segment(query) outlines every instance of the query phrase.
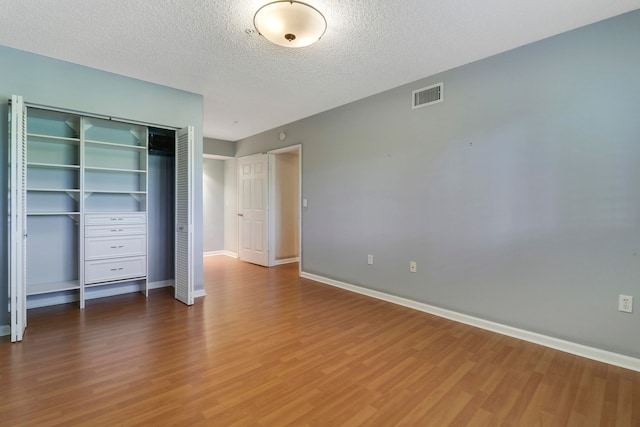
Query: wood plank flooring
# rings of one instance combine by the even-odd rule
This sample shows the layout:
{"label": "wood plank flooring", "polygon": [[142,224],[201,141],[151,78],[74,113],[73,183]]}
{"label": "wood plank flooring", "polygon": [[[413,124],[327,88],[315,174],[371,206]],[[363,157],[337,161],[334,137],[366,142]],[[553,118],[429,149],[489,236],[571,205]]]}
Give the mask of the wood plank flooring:
{"label": "wood plank flooring", "polygon": [[496,334],[298,278],[296,264],[267,269],[223,257],[205,258],[206,296],[190,308],[174,300],[169,289],[154,290],[148,299],[136,294],[89,301],[84,312],[72,305],[30,310],[25,341],[11,345],[4,336],[0,343],[0,426],[84,426],[148,425],[159,426],[516,426],[640,426],[640,374]]}

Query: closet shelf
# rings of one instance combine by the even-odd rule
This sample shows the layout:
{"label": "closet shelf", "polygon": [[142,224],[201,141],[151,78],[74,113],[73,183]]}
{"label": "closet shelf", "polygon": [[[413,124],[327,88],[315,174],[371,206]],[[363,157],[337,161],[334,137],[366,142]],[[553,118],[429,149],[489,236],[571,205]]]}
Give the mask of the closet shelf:
{"label": "closet shelf", "polygon": [[99,171],[110,172],[135,173],[139,173],[144,174],[148,172],[146,170],[134,169],[125,169],[115,168],[103,167],[85,166],[85,171]]}
{"label": "closet shelf", "polygon": [[55,142],[66,143],[77,145],[81,139],[77,138],[65,137],[49,135],[33,133],[27,133],[27,139],[36,139],[47,140]]}
{"label": "closet shelf", "polygon": [[65,169],[79,170],[80,166],[78,165],[66,164],[58,164],[44,163],[28,162],[27,165],[28,167],[39,168]]}
{"label": "closet shelf", "polygon": [[78,215],[81,213],[77,211],[60,211],[56,212],[50,211],[48,212],[27,212],[27,216],[59,216],[74,215]]}
{"label": "closet shelf", "polygon": [[124,144],[111,142],[107,142],[92,140],[85,140],[85,145],[89,145],[101,146],[105,148],[119,149],[117,150],[123,149],[142,150],[146,151],[147,147],[146,146]]}
{"label": "closet shelf", "polygon": [[83,192],[87,193],[108,194],[145,194],[148,192],[144,191],[140,191],[136,190],[137,191],[121,190],[89,190],[87,189]]}
{"label": "closet shelf", "polygon": [[50,188],[27,188],[28,193],[29,192],[55,192],[70,193],[68,192],[75,193],[79,193],[81,189],[70,189]]}
{"label": "closet shelf", "polygon": [[[109,286],[116,283],[137,282],[138,290],[147,296],[147,246],[148,130],[146,126],[83,116],[60,111],[29,107],[12,109],[11,119],[19,125],[12,129],[11,142],[17,144],[11,152],[11,161],[21,166],[21,173],[11,194],[12,202],[16,201],[16,211],[26,218],[27,236],[20,230],[12,230],[12,238],[20,247],[21,259],[11,259],[13,267],[27,270],[26,279],[14,284],[22,290],[20,296],[41,296],[64,291],[79,299],[80,309],[85,307],[85,288],[105,286],[104,295],[115,294],[120,290]],[[94,212],[113,211],[101,218]],[[25,129],[26,138],[14,131],[19,129]],[[11,101],[23,105],[18,96]],[[26,307],[26,299],[20,303]]]}
{"label": "closet shelf", "polygon": [[71,281],[57,282],[37,284],[27,284],[27,295],[33,295],[44,294],[53,292],[57,292],[69,290],[80,290],[80,285],[78,280],[73,280]]}

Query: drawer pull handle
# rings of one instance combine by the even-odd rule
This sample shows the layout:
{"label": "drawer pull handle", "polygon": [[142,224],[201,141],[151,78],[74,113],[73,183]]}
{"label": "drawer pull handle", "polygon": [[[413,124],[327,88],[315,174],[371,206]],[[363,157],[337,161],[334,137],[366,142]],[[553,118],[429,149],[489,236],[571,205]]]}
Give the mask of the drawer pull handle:
{"label": "drawer pull handle", "polygon": [[110,246],[110,248],[114,249],[118,248],[118,246]]}
{"label": "drawer pull handle", "polygon": [[125,246],[121,245],[113,245],[115,246],[110,246],[111,249],[123,248]]}
{"label": "drawer pull handle", "polygon": [[120,271],[124,269],[123,267],[118,267],[120,268],[111,268],[110,271]]}
{"label": "drawer pull handle", "polygon": [[110,232],[116,232],[120,230],[117,229],[110,229]]}

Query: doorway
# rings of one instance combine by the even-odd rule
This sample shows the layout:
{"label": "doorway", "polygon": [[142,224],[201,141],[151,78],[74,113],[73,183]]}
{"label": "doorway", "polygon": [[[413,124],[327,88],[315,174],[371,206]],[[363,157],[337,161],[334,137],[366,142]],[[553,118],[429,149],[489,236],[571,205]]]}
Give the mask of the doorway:
{"label": "doorway", "polygon": [[269,239],[269,266],[280,265],[300,261],[301,229],[301,146],[297,145],[269,152],[270,158],[269,203],[271,215],[269,217],[269,236],[274,238]]}
{"label": "doorway", "polygon": [[301,144],[255,155],[238,159],[238,180],[239,256],[241,260],[268,267],[301,261]]}

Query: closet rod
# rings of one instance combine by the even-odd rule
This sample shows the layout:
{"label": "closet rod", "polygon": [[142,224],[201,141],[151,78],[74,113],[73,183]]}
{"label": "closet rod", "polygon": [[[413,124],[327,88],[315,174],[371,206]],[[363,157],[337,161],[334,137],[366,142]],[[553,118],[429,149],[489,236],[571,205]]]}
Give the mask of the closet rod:
{"label": "closet rod", "polygon": [[26,102],[23,103],[27,107],[57,112],[72,114],[91,118],[95,118],[117,122],[144,126],[157,128],[171,130],[177,130],[181,128],[177,127],[173,127],[159,124],[140,121],[104,115],[97,114],[62,108]]}

